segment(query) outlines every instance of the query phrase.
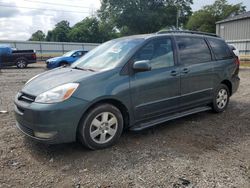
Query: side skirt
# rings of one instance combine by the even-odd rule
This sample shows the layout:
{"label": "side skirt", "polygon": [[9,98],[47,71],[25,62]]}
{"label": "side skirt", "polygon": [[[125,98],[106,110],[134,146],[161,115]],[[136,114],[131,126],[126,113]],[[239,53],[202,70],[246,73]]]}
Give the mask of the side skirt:
{"label": "side skirt", "polygon": [[139,131],[144,129],[149,128],[161,123],[165,123],[164,122],[176,119],[187,116],[193,114],[206,111],[211,110],[211,107],[207,106],[203,107],[199,107],[189,110],[177,113],[174,114],[169,116],[160,118],[158,119],[143,123],[139,124],[136,125],[131,127],[130,130],[135,131]]}

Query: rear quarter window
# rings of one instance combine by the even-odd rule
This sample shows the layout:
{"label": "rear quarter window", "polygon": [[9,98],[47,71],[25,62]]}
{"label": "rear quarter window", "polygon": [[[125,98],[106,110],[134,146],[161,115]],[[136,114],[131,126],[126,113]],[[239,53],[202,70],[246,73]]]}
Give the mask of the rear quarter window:
{"label": "rear quarter window", "polygon": [[207,39],[210,45],[215,56],[216,60],[220,60],[232,58],[233,56],[233,55],[230,50],[228,46],[225,41],[217,39],[209,38]]}

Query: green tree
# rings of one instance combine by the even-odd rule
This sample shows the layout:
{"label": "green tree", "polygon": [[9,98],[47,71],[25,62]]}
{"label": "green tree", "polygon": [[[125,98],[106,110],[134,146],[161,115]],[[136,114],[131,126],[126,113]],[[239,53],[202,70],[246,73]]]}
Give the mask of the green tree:
{"label": "green tree", "polygon": [[100,38],[99,42],[104,42],[115,38],[120,37],[119,33],[118,33],[116,28],[108,23],[103,21],[99,21],[99,30]]}
{"label": "green tree", "polygon": [[50,31],[48,31],[48,33],[46,37],[46,40],[49,41],[64,42],[68,42],[69,40],[68,33],[69,33],[71,29],[69,25],[69,22],[65,20],[62,21],[56,24],[54,29]]}
{"label": "green tree", "polygon": [[234,16],[239,14],[243,12],[245,12],[245,5],[244,7],[242,3],[240,3],[233,5],[228,3],[227,0],[217,0],[213,3],[215,4],[204,6],[202,9],[195,12],[193,14],[190,18],[186,26],[187,29],[214,33],[216,32],[216,22],[227,18],[231,16]]}
{"label": "green tree", "polygon": [[188,18],[191,14],[191,9],[190,5],[193,3],[192,0],[119,0],[121,1],[113,0],[101,0],[101,7],[98,14],[102,22],[105,22],[112,26],[120,31],[121,35],[147,33],[155,32],[165,27],[170,26],[175,26],[176,22],[177,10],[181,11],[180,12],[180,17],[179,21],[180,25],[184,25],[187,22]]}
{"label": "green tree", "polygon": [[115,33],[110,26],[104,23],[100,22],[97,18],[93,17],[90,18],[88,17],[74,25],[69,33],[69,37],[70,41],[75,42],[92,42],[97,43],[102,42],[115,38]]}
{"label": "green tree", "polygon": [[79,22],[73,26],[68,36],[72,42],[95,42],[99,41],[99,26],[98,28],[99,23],[97,19],[95,18],[88,18],[88,17],[86,18],[80,22]]}
{"label": "green tree", "polygon": [[44,31],[39,30],[37,31],[36,32],[32,34],[31,39],[30,37],[29,41],[44,41],[45,39],[45,33],[42,32]]}

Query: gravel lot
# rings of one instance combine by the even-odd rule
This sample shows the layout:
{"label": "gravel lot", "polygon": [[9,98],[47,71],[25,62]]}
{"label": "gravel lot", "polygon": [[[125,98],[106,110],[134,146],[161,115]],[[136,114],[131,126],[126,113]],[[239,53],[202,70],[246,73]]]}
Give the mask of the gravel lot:
{"label": "gravel lot", "polygon": [[250,69],[242,69],[240,73],[241,85],[237,93],[232,97],[227,110],[221,114],[215,114],[211,112],[205,112],[162,124],[151,129],[138,132],[127,131],[123,135],[118,144],[111,148],[99,151],[89,151],[77,143],[54,145],[45,145],[36,143],[20,134],[16,128],[13,110],[13,99],[18,90],[20,90],[26,81],[33,76],[45,70],[42,64],[37,64],[23,70],[18,70],[14,68],[4,69],[0,75],[0,110],[7,110],[8,114],[0,114],[0,187],[78,187],[175,187],[210,187],[228,187],[250,188]]}

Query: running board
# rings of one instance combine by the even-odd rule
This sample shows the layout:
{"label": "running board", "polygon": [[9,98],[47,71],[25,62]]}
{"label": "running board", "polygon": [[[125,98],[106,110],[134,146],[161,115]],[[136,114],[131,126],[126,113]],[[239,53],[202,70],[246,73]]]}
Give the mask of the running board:
{"label": "running board", "polygon": [[135,131],[139,131],[156,125],[168,121],[176,119],[187,116],[193,114],[206,111],[211,110],[211,107],[207,106],[203,107],[198,107],[190,110],[184,111],[183,112],[174,114],[170,116],[165,117],[155,120],[144,123],[137,125],[131,127],[130,130]]}

